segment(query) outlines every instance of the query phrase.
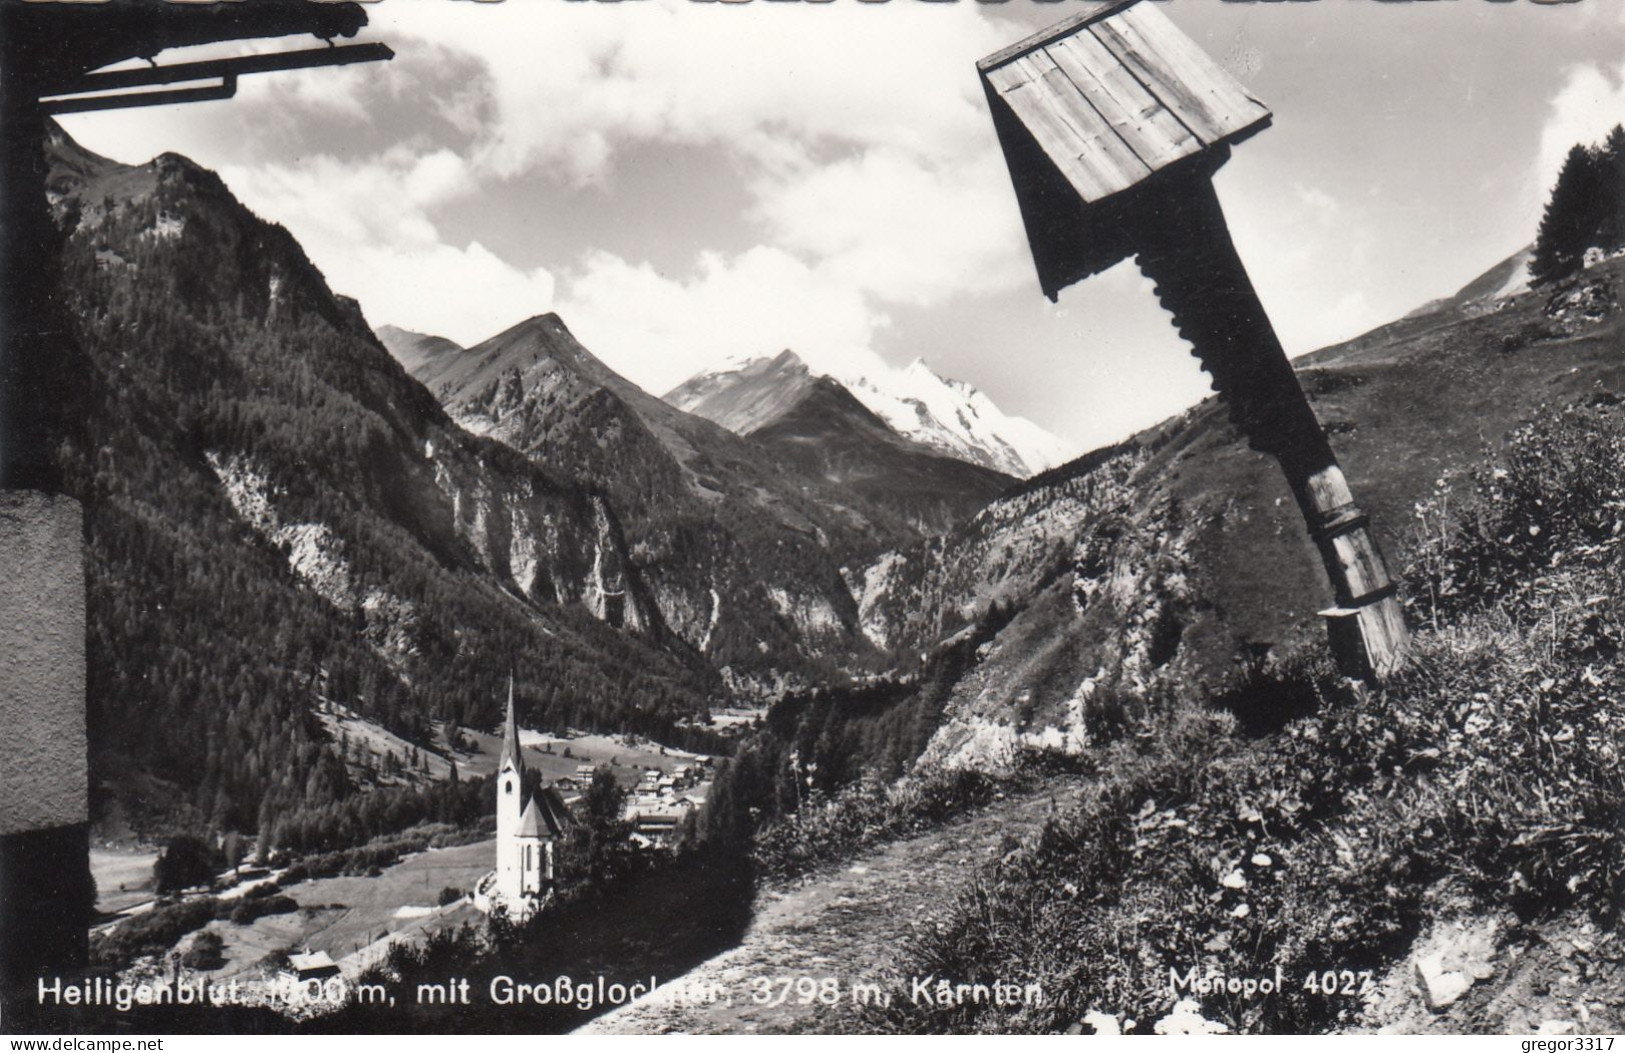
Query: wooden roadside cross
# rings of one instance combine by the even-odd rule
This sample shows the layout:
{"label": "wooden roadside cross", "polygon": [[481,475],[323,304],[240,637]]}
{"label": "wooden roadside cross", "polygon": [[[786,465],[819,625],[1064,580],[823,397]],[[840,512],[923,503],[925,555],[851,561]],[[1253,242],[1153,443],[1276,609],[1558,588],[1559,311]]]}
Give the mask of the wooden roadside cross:
{"label": "wooden roadside cross", "polygon": [[1232,419],[1252,447],[1279,460],[1332,584],[1337,606],[1322,612],[1341,672],[1356,679],[1379,680],[1396,668],[1408,638],[1395,583],[1229,236],[1210,178],[1227,160],[1232,146],[1269,126],[1271,113],[1153,6],[1136,0],[1083,0],[1088,9],[977,63],[1012,180],[1042,289],[1053,302],[1064,287],[1134,256],[1229,407]]}

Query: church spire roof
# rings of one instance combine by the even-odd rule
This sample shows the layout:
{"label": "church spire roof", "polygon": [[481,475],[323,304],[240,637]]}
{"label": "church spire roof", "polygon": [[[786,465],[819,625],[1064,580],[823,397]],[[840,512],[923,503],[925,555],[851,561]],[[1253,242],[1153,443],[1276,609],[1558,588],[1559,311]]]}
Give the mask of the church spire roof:
{"label": "church spire roof", "polygon": [[499,759],[498,770],[511,761],[517,771],[523,772],[524,765],[516,719],[513,677],[510,675],[503,748]]}
{"label": "church spire roof", "polygon": [[568,810],[555,790],[545,789],[529,800],[522,814],[516,836],[530,838],[556,838],[561,837],[566,826],[573,822]]}

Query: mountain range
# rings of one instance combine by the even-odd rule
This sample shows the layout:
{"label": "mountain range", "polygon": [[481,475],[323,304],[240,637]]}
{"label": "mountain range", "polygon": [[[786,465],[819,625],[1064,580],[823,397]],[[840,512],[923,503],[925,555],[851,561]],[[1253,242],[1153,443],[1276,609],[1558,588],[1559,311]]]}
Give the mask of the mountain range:
{"label": "mountain range", "polygon": [[[1006,415],[986,395],[968,383],[939,376],[920,358],[903,369],[823,378],[838,385],[896,433],[948,456],[1022,478],[1058,464],[1068,458],[1068,445],[1026,419]],[[700,373],[666,394],[663,399],[680,409],[708,418],[742,435],[754,434],[784,412],[799,394],[819,378],[792,350]]]}
{"label": "mountain range", "polygon": [[[994,765],[1022,743],[1084,749],[1090,711],[1104,699],[1212,688],[1255,659],[1320,628],[1325,576],[1275,464],[1248,450],[1214,400],[1117,445],[1032,475],[1057,453],[974,390],[916,365],[882,381],[820,376],[791,352],[696,376],[660,400],[598,361],[555,314],[527,318],[474,347],[387,327],[373,334],[355,303],[335,294],[290,234],[245,210],[218,176],[173,153],[134,167],[94,156],[57,130],[51,139],[51,203],[64,240],[64,304],[83,377],[82,431],[62,454],[69,487],[86,507],[91,726],[97,813],[252,832],[264,813],[325,815],[338,841],[357,793],[314,711],[323,697],[428,750],[441,722],[493,727],[510,673],[528,726],[639,731],[675,743],[727,748],[703,723],[710,706],[885,679],[899,692],[948,648],[960,664],[920,679],[938,693],[910,716],[929,762]],[[1446,301],[1296,363],[1303,382],[1394,562],[1402,566],[1415,503],[1538,407],[1620,387],[1618,261],[1605,262],[1559,292],[1522,290],[1514,257]]]}
{"label": "mountain range", "polygon": [[[703,723],[710,706],[875,673],[893,661],[862,632],[849,575],[878,555],[940,534],[1017,482],[1009,475],[950,457],[898,434],[849,396],[817,383],[761,437],[745,437],[645,393],[588,353],[554,314],[526,319],[474,348],[386,328],[380,342],[354,302],[334,293],[291,235],[244,209],[217,175],[174,153],[129,166],[86,152],[57,127],[50,136],[50,202],[63,239],[64,308],[82,376],[82,430],[62,453],[67,486],[86,505],[92,738],[99,815],[252,832],[267,808],[295,827],[338,839],[357,790],[315,712],[319,700],[340,705],[421,749],[436,749],[443,724],[493,726],[509,675],[530,725],[630,731],[720,749]],[[428,805],[420,800],[391,813],[402,822]]]}
{"label": "mountain range", "polygon": [[638,572],[654,597],[658,618],[741,688],[778,684],[787,676],[806,682],[874,664],[875,654],[857,625],[857,610],[841,570],[891,548],[943,532],[1016,481],[1000,473],[948,457],[898,435],[851,398],[831,398],[828,384],[786,387],[784,409],[769,432],[744,436],[647,394],[587,351],[555,314],[528,319],[469,349],[398,329],[384,328],[383,340],[468,432],[494,438],[536,462],[603,492],[616,510]]}
{"label": "mountain range", "polygon": [[462,429],[377,341],[354,303],[333,294],[291,235],[245,210],[216,175],[173,153],[133,167],[92,155],[54,128],[49,195],[63,239],[64,309],[82,387],[76,394],[81,431],[63,452],[64,477],[86,513],[89,724],[98,815],[252,832],[267,809],[294,824],[303,812],[333,817],[355,793],[314,711],[319,697],[330,698],[409,741],[430,747],[439,721],[494,726],[509,675],[529,716],[561,725],[618,727],[671,738],[725,690],[718,672],[667,627],[627,545],[618,511],[602,492]]}

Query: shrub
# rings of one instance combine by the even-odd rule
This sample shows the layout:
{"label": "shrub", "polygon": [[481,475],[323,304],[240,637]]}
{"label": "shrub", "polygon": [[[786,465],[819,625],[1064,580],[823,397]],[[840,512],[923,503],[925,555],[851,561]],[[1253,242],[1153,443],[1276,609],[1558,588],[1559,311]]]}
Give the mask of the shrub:
{"label": "shrub", "polygon": [[160,852],[154,866],[154,887],[157,892],[164,893],[199,885],[208,886],[215,877],[212,855],[207,845],[198,837],[188,834],[170,837]]}
{"label": "shrub", "polygon": [[765,876],[772,880],[788,880],[819,867],[845,860],[871,844],[933,827],[957,815],[991,801],[1000,786],[996,780],[979,772],[934,770],[928,773],[904,778],[888,787],[873,771],[831,795],[814,788],[799,810],[765,825],[756,835],[753,856]]}
{"label": "shrub", "polygon": [[1597,568],[1611,561],[1625,526],[1625,423],[1615,406],[1574,406],[1555,414],[1546,413],[1512,433],[1504,452],[1492,462],[1440,480],[1437,496],[1416,506],[1418,537],[1405,573],[1413,611],[1434,622],[1515,597],[1542,602],[1551,591],[1548,572],[1588,563]]}
{"label": "shrub", "polygon": [[221,937],[216,932],[205,930],[194,937],[190,946],[181,958],[181,963],[189,968],[202,971],[214,970],[222,966],[225,961],[223,954],[224,945]]}
{"label": "shrub", "polygon": [[299,909],[299,904],[286,894],[252,898],[245,897],[237,901],[230,909],[229,918],[232,923],[240,925],[250,924],[262,917],[295,912]]}
{"label": "shrub", "polygon": [[139,956],[166,952],[184,936],[201,928],[218,915],[221,902],[211,896],[198,896],[132,916],[121,922],[111,931],[92,938],[90,949],[91,959],[99,964],[123,967]]}

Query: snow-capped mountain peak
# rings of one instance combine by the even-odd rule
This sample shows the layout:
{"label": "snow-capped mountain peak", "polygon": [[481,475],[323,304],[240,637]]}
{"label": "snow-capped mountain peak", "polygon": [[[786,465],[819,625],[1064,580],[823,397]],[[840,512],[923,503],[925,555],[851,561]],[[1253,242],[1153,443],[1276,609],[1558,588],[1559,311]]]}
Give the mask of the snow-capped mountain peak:
{"label": "snow-capped mountain peak", "polygon": [[[1026,477],[1067,460],[1073,453],[1066,444],[1027,419],[1006,415],[987,395],[965,381],[941,377],[921,357],[902,368],[848,375],[826,374],[846,388],[859,402],[903,436],[953,457],[1020,477]],[[697,375],[666,396],[668,402],[744,433],[764,423],[763,413],[774,400],[764,401],[764,387],[804,386],[817,376],[791,351],[769,358],[764,356],[742,364],[727,363]]]}

